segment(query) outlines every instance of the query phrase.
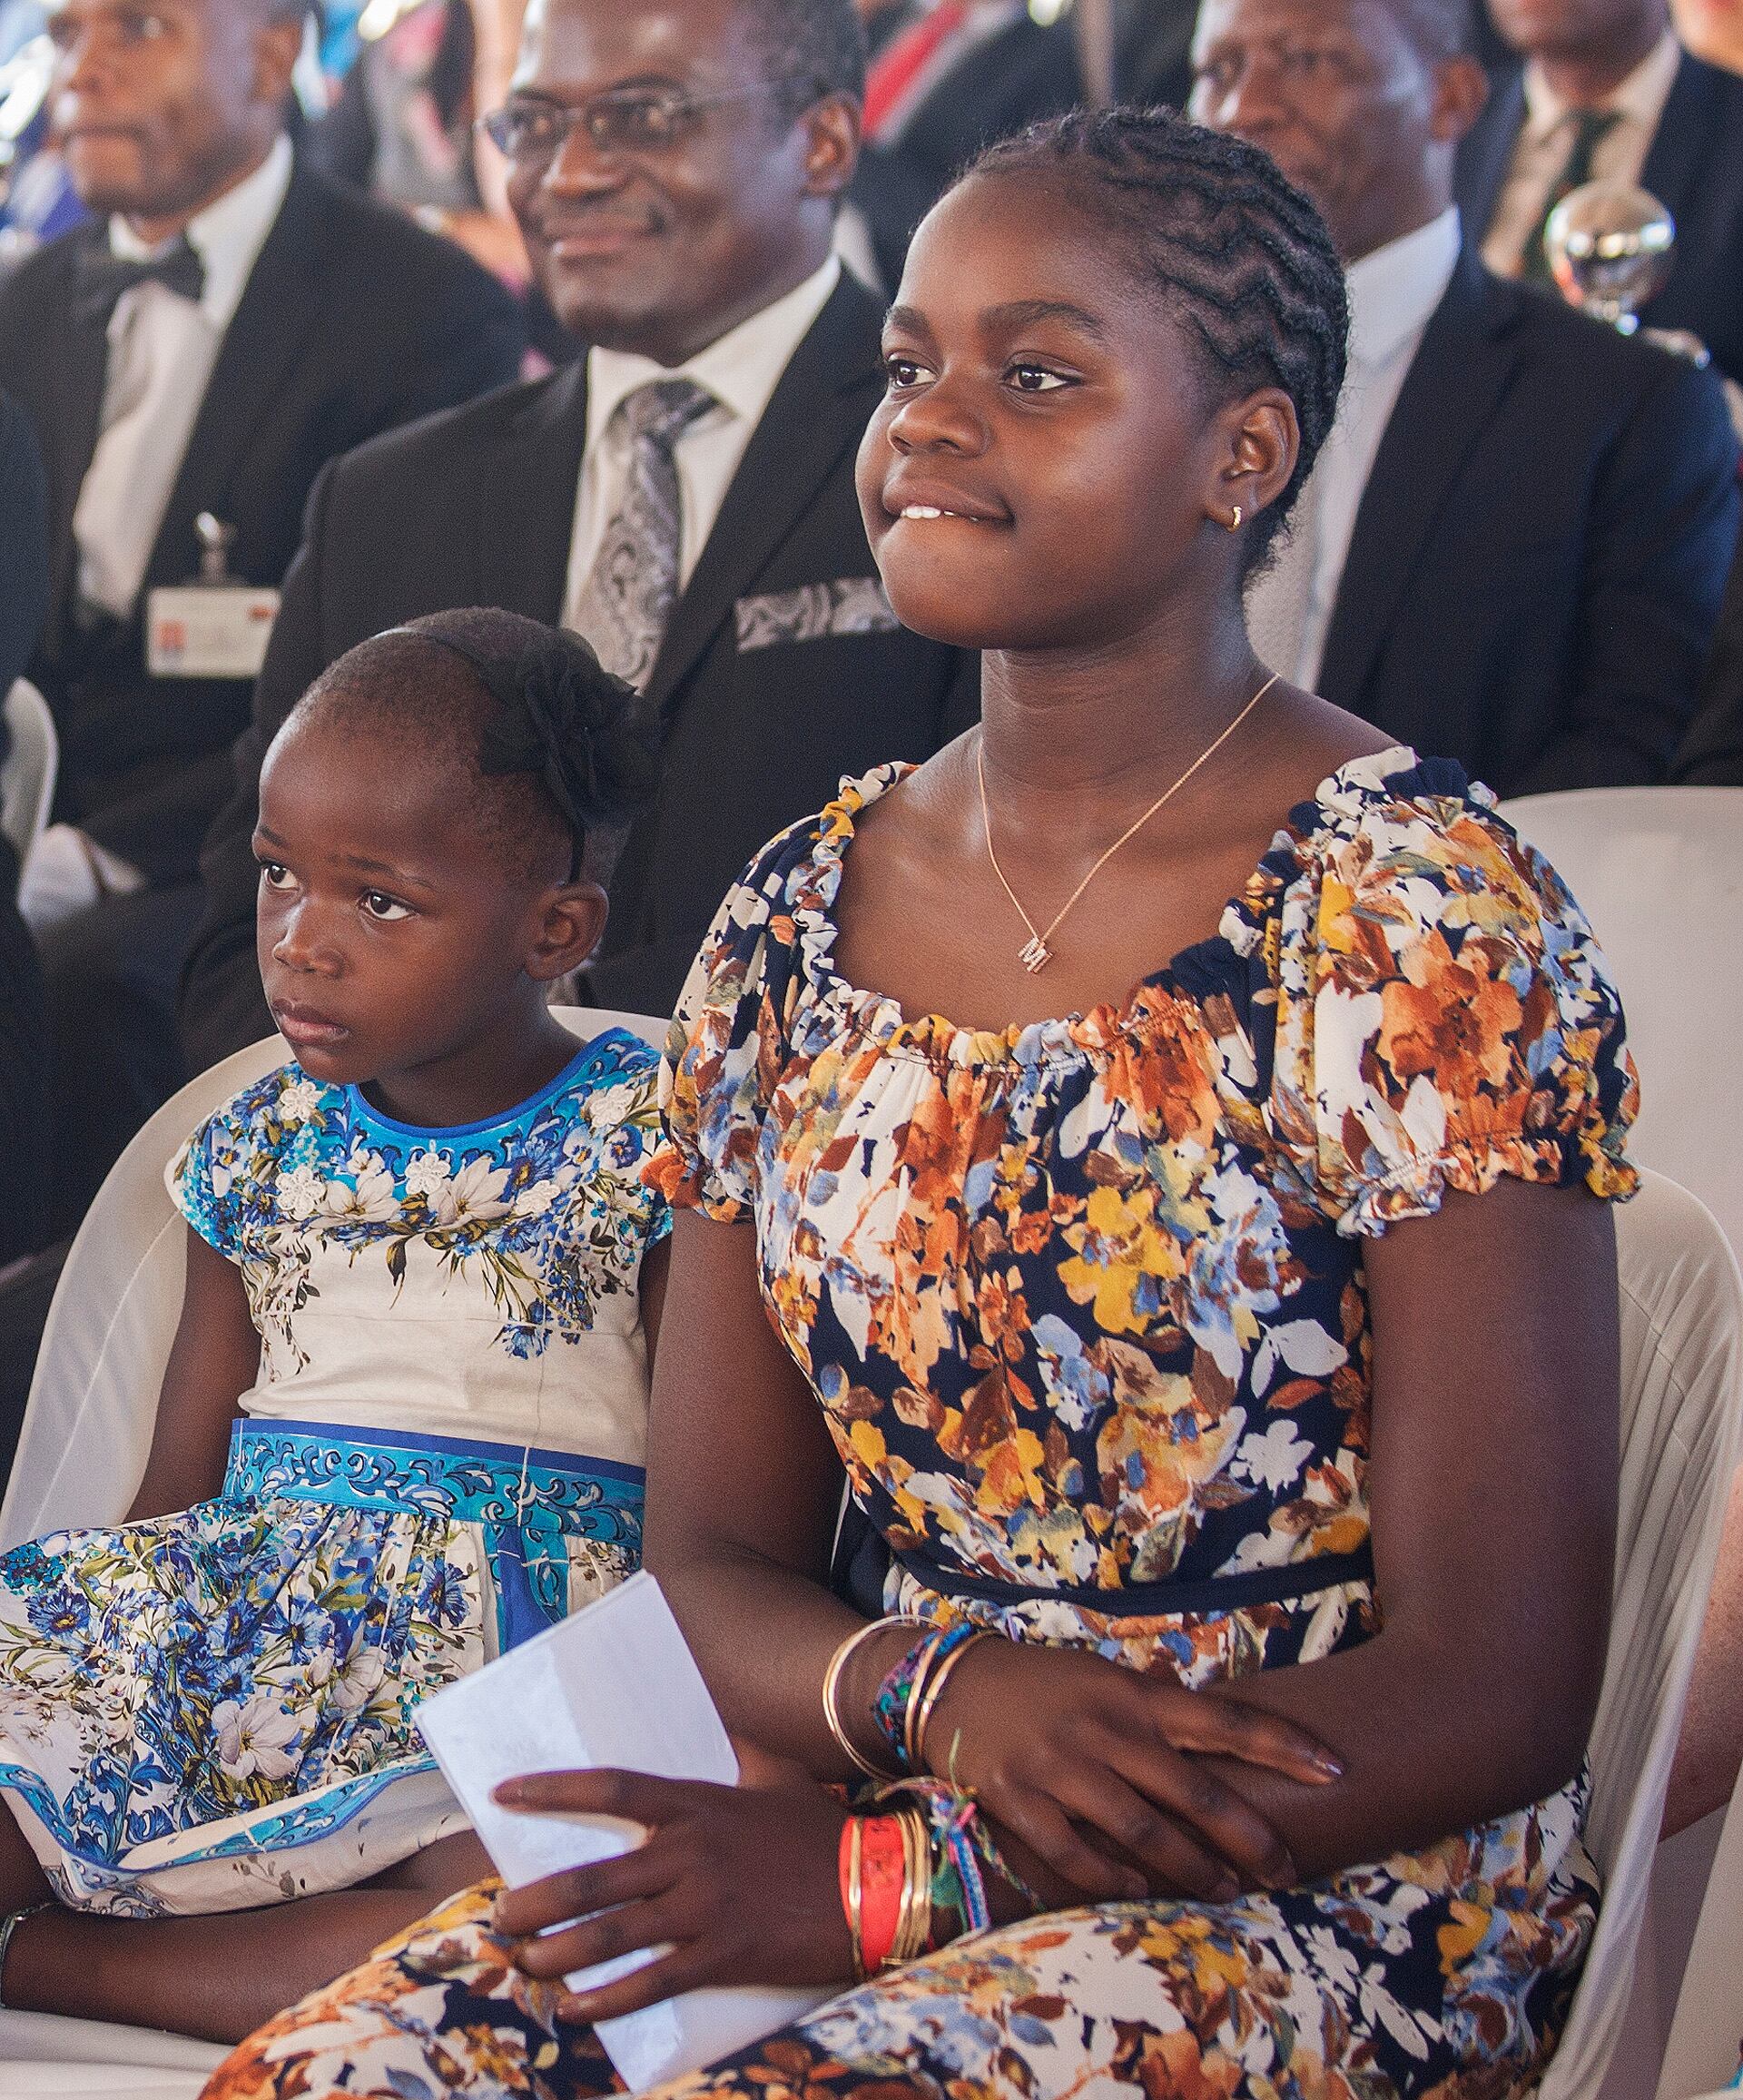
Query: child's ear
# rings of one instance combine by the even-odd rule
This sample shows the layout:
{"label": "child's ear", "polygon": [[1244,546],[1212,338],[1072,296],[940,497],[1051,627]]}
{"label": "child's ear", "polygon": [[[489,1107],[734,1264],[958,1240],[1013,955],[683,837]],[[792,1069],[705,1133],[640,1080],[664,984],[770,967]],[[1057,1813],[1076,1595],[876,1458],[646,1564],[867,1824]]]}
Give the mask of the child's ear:
{"label": "child's ear", "polygon": [[603,887],[592,882],[577,881],[562,884],[547,893],[537,935],[525,962],[529,976],[537,982],[552,982],[586,965],[600,942],[608,915],[608,902]]}

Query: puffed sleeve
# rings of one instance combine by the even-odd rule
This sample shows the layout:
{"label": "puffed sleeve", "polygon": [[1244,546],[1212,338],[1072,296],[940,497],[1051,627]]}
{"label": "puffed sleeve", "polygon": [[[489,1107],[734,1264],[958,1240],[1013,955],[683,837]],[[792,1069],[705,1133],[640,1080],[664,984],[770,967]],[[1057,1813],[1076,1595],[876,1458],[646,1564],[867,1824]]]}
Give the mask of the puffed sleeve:
{"label": "puffed sleeve", "polygon": [[1448,1188],[1481,1194],[1506,1175],[1545,1186],[1582,1184],[1604,1199],[1630,1196],[1639,1179],[1623,1151],[1639,1099],[1620,1000],[1590,930],[1554,870],[1493,813],[1485,789],[1436,793],[1433,763],[1340,813],[1304,857],[1301,879],[1285,891],[1276,936],[1276,1049],[1267,1119],[1279,1147],[1281,1178],[1349,1235],[1376,1235],[1396,1220],[1436,1212]]}
{"label": "puffed sleeve", "polygon": [[720,905],[682,992],[667,1040],[660,1092],[665,1140],[646,1170],[649,1180],[675,1209],[692,1208],[718,1222],[737,1223],[750,1217],[756,1191],[761,1142],[776,1081],[790,1055],[789,1022],[798,985],[796,911],[804,900],[821,820],[810,819],[778,838],[761,853]]}
{"label": "puffed sleeve", "polygon": [[165,1182],[173,1204],[192,1229],[218,1252],[235,1263],[241,1260],[241,1226],[251,1202],[259,1203],[259,1192],[252,1171],[261,1149],[263,1113],[282,1090],[282,1075],[275,1072],[233,1097],[196,1129],[165,1170]]}

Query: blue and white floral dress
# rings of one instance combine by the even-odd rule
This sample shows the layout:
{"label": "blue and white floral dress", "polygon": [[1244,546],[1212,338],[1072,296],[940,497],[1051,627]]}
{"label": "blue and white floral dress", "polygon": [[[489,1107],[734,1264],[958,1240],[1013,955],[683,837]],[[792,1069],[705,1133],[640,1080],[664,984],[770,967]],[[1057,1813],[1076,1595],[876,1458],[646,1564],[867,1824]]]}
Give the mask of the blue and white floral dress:
{"label": "blue and white floral dress", "polygon": [[420,1700],[623,1578],[638,1563],[647,1374],[638,1289],[640,1261],[670,1218],[640,1174],[658,1139],[656,1053],[614,1029],[590,1042],[546,1089],[498,1119],[456,1129],[416,1129],[377,1113],[356,1089],[320,1084],[289,1064],[245,1089],[197,1130],[168,1172],[172,1198],[196,1233],[241,1267],[262,1348],[256,1384],[241,1397],[223,1493],[191,1511],[112,1529],[58,1532],[0,1558],[0,1789],[64,1902],[143,1916],[246,1908],[358,1882],[465,1824],[414,1726]]}

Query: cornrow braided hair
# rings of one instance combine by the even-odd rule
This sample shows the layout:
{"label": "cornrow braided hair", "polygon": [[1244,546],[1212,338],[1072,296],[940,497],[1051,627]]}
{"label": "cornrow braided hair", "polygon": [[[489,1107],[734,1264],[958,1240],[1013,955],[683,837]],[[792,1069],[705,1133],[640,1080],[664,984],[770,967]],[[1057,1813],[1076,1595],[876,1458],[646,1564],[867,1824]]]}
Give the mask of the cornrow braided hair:
{"label": "cornrow braided hair", "polygon": [[984,151],[962,177],[1013,173],[1063,179],[1082,208],[1109,222],[1199,345],[1202,376],[1218,403],[1274,386],[1292,399],[1300,430],[1300,449],[1292,479],[1277,501],[1253,521],[1244,554],[1248,575],[1265,559],[1333,426],[1347,356],[1348,308],[1343,267],[1316,208],[1259,148],[1161,109],[1078,110],[1036,125]]}

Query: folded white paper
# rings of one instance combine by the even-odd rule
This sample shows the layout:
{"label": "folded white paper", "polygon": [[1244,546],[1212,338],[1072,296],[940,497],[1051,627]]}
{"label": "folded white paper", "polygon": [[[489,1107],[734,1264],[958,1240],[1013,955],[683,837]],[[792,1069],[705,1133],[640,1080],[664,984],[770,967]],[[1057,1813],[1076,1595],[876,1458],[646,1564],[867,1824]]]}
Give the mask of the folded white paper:
{"label": "folded white paper", "polygon": [[[508,1812],[492,1801],[492,1789],[506,1780],[538,1770],[614,1769],[730,1785],[738,1780],[738,1764],[723,1723],[675,1618],[653,1576],[641,1572],[590,1606],[427,1700],[418,1712],[421,1731],[506,1884],[517,1888],[561,1870],[617,1856],[643,1840],[641,1828],[608,1818],[528,1816]],[[713,2062],[799,2017],[830,1994],[772,1989],[707,1989],[600,2024],[599,2038],[631,2092]],[[650,1949],[568,1977],[572,1989],[601,1985],[654,1958]]]}

